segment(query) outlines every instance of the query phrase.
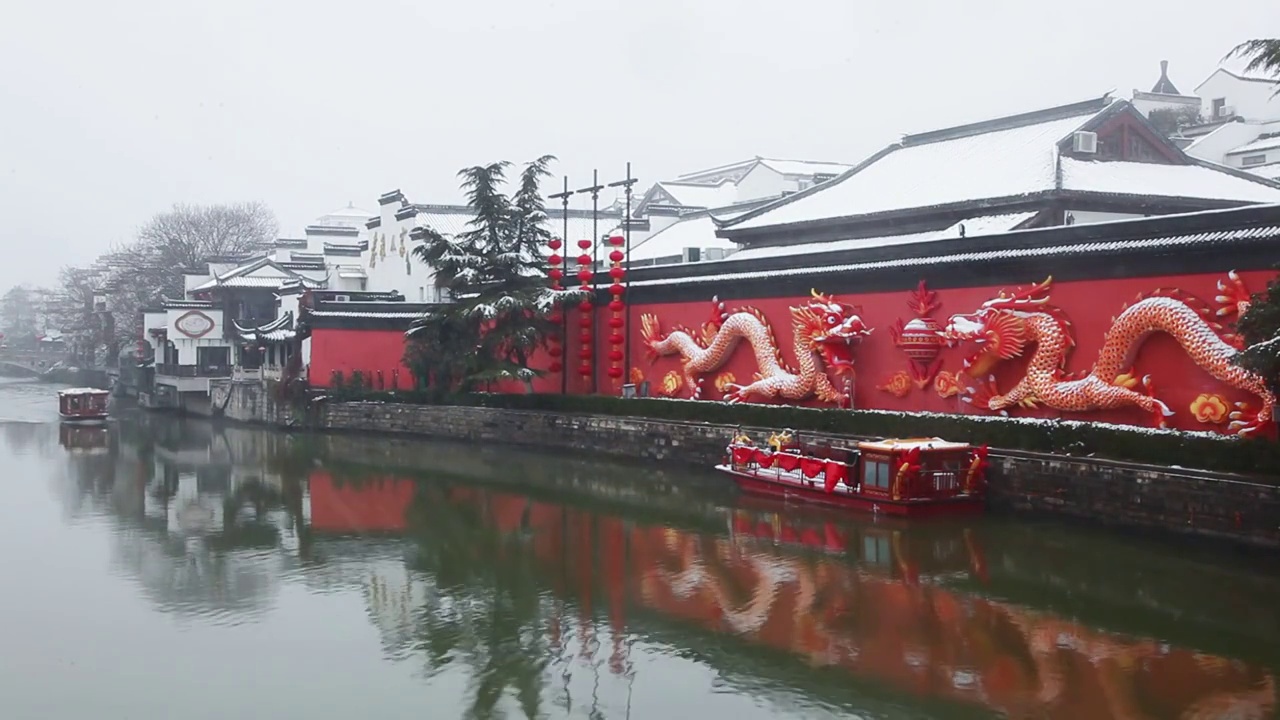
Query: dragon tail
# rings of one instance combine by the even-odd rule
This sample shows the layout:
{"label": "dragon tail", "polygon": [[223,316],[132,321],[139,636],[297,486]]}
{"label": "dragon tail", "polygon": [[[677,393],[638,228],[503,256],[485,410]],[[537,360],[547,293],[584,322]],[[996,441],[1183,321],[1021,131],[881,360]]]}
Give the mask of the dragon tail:
{"label": "dragon tail", "polygon": [[[1225,326],[1215,319],[1225,314],[1218,309],[1213,308],[1206,302],[1198,297],[1187,292],[1176,288],[1159,288],[1147,293],[1139,293],[1136,297],[1134,303],[1126,304],[1125,309],[1136,303],[1149,298],[1170,298],[1184,304],[1198,314],[1215,334],[1228,344],[1238,349],[1242,348],[1242,339]],[[1219,298],[1220,302],[1227,298]]]}

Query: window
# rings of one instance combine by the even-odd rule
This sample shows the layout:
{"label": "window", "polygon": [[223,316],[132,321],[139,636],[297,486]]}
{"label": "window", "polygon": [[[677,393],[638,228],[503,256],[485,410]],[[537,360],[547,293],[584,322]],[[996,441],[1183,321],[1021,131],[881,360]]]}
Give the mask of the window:
{"label": "window", "polygon": [[1221,117],[1224,113],[1226,105],[1226,98],[1216,98],[1212,100],[1212,117],[1214,118]]}
{"label": "window", "polygon": [[419,302],[425,302],[426,298],[425,287],[420,285],[419,290]]}
{"label": "window", "polygon": [[889,486],[889,468],[888,463],[868,460],[863,463],[863,475],[862,482],[863,488],[872,488],[887,489]]}
{"label": "window", "polygon": [[1252,166],[1261,165],[1266,163],[1266,154],[1256,154],[1252,155],[1244,156],[1241,161],[1244,167]]}

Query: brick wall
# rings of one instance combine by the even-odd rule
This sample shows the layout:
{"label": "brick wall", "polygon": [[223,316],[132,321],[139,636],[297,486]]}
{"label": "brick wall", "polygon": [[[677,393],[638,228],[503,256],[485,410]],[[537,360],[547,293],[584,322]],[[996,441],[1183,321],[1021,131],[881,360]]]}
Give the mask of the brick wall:
{"label": "brick wall", "polygon": [[[1152,529],[1227,540],[1262,547],[1280,548],[1280,487],[1218,474],[1092,459],[993,451],[989,482],[989,505],[998,510],[1092,521],[1118,527]],[[729,426],[600,416],[549,414],[484,408],[373,403],[332,403],[303,423],[284,408],[264,397],[228,404],[228,418],[284,425],[306,425],[325,430],[427,435],[467,441],[489,446],[512,444],[547,449],[568,449],[626,458],[708,467],[722,459],[725,443],[735,429]],[[856,438],[806,434],[807,438],[848,442]],[[763,440],[771,430],[744,428],[752,436]]]}

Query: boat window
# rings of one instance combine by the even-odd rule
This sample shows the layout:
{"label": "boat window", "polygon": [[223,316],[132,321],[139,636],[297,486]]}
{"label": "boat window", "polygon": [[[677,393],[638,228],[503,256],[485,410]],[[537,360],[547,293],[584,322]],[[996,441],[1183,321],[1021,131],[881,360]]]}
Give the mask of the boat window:
{"label": "boat window", "polygon": [[862,482],[864,487],[888,488],[889,467],[887,463],[867,460],[863,465],[863,475]]}

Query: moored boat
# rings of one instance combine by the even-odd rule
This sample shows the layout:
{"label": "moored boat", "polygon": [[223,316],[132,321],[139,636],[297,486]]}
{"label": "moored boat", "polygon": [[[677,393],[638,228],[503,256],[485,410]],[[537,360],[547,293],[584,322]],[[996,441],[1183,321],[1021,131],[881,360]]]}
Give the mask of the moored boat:
{"label": "moored boat", "polygon": [[108,407],[109,391],[95,388],[71,388],[63,390],[58,393],[59,408],[59,415],[62,421],[68,423],[82,423],[89,424],[106,422],[108,415]]}
{"label": "moored boat", "polygon": [[729,446],[726,461],[715,468],[732,476],[744,492],[864,512],[915,517],[980,513],[984,508],[987,448],[935,438],[889,439],[859,442],[850,447],[839,447],[824,443],[801,443],[790,430],[773,434],[763,448],[739,431]]}

